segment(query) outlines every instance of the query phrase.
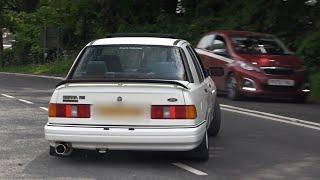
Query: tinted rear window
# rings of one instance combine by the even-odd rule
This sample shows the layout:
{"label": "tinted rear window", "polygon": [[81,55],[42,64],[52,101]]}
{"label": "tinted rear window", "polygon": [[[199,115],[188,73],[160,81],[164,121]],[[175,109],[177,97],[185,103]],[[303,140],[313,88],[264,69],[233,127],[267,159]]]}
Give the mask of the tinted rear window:
{"label": "tinted rear window", "polygon": [[96,80],[105,79],[109,80],[134,79],[153,79],[176,80],[186,80],[186,76],[182,60],[179,51],[178,47],[164,46],[134,45],[110,45],[106,46],[93,46],[87,47],[79,60],[79,62],[75,68],[74,72],[71,79],[98,79]]}

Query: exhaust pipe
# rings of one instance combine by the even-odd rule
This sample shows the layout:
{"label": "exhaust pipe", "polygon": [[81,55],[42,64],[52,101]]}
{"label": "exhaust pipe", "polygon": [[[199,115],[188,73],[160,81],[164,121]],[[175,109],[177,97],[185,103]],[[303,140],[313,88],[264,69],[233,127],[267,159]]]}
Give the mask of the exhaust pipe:
{"label": "exhaust pipe", "polygon": [[55,148],[55,152],[59,155],[67,156],[71,154],[73,149],[72,148],[70,144],[64,143],[60,143],[58,144],[57,144]]}

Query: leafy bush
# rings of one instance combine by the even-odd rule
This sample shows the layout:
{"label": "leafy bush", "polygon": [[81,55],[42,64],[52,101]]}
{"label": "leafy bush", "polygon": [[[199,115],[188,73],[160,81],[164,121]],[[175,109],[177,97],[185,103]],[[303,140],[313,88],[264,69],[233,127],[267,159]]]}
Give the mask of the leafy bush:
{"label": "leafy bush", "polygon": [[3,52],[1,62],[1,64],[5,66],[11,64],[13,64],[14,54],[13,50],[11,49],[4,49]]}
{"label": "leafy bush", "polygon": [[310,75],[311,96],[314,100],[315,99],[320,100],[320,73],[318,72],[314,72],[314,73]]}
{"label": "leafy bush", "polygon": [[303,57],[304,60],[309,67],[318,67],[320,70],[320,31],[319,31],[312,34],[306,38],[305,39],[301,44],[298,49],[298,54]]}

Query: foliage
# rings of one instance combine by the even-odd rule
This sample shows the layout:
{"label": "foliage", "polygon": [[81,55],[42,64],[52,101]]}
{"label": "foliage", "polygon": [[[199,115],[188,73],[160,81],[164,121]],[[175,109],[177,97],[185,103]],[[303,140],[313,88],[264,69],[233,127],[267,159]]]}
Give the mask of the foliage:
{"label": "foliage", "polygon": [[14,51],[10,49],[5,49],[4,51],[3,49],[2,57],[2,61],[4,64],[5,65],[9,65],[11,60],[14,59]]}
{"label": "foliage", "polygon": [[320,74],[319,72],[315,72],[311,74],[309,79],[310,83],[311,94],[310,95],[313,99],[317,99],[320,100]]}
{"label": "foliage", "polygon": [[[202,35],[208,31],[226,29],[256,31],[274,34],[280,37],[294,51],[298,50],[298,54],[305,59],[309,66],[314,66],[319,64],[319,50],[320,8],[320,2],[312,6],[307,6],[304,0],[277,1],[261,0],[182,0],[182,3],[185,13],[176,14],[175,11],[177,4],[177,0],[75,0],[71,1],[67,0],[33,0],[29,1],[17,0],[9,0],[11,9],[4,11],[0,11],[0,19],[6,19],[5,23],[15,33],[17,42],[13,49],[15,56],[13,62],[21,64],[32,63],[44,63],[42,54],[43,50],[40,46],[40,31],[45,27],[58,27],[62,29],[63,35],[63,51],[78,50],[92,40],[104,37],[109,33],[120,32],[146,32],[169,33],[177,34],[180,37],[188,40],[194,45]],[[57,49],[47,49],[46,52],[54,54]]]}
{"label": "foliage", "polygon": [[307,38],[304,39],[299,47],[298,52],[304,59],[307,65],[308,64],[310,66],[316,66],[316,68],[320,69],[320,52],[319,54],[320,46],[320,31],[310,34]]}

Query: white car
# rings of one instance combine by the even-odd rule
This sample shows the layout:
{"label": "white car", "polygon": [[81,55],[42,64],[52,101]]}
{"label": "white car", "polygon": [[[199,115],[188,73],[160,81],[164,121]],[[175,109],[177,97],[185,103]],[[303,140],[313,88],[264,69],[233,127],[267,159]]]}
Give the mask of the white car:
{"label": "white car", "polygon": [[71,68],[65,80],[58,84],[50,100],[48,121],[45,127],[45,137],[50,143],[50,155],[61,156],[70,155],[73,149],[81,149],[96,150],[101,153],[111,150],[142,150],[165,151],[184,151],[189,156],[200,159],[208,159],[208,135],[214,136],[218,134],[221,122],[220,117],[220,108],[216,98],[216,86],[209,75],[223,75],[223,71],[219,69],[204,70],[202,64],[194,50],[187,41],[164,36],[136,35],[114,35],[103,39],[92,41],[81,51]]}

